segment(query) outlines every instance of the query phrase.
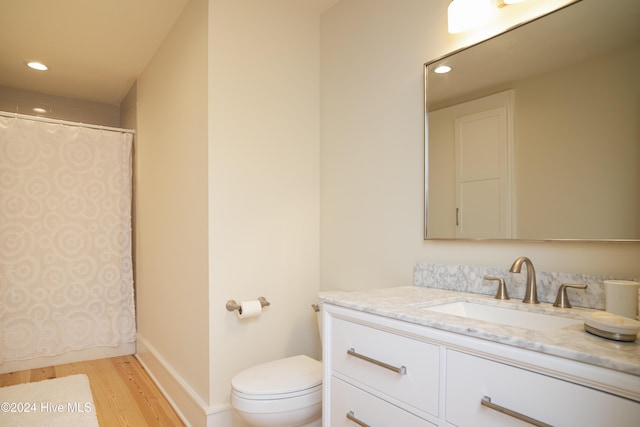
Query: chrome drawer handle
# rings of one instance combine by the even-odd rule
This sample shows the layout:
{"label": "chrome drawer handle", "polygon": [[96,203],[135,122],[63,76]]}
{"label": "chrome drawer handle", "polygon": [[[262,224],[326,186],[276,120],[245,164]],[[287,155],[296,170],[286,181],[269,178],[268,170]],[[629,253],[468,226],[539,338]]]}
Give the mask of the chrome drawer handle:
{"label": "chrome drawer handle", "polygon": [[491,402],[491,398],[485,395],[481,400],[481,405],[492,409],[510,416],[533,425],[541,427],[553,427],[550,425],[542,422],[517,412]]}
{"label": "chrome drawer handle", "polygon": [[347,351],[347,354],[361,359],[374,364],[390,370],[402,375],[405,375],[407,370],[405,366],[397,367],[380,361],[358,353],[352,348]]}
{"label": "chrome drawer handle", "polygon": [[346,418],[363,427],[370,427],[370,426],[357,418],[355,416],[353,411],[350,411],[350,412],[346,414]]}

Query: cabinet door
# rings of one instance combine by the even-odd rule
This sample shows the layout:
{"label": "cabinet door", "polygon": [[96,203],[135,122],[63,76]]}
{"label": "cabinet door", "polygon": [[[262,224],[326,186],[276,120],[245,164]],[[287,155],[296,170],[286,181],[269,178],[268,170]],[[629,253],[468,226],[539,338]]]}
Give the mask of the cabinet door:
{"label": "cabinet door", "polygon": [[446,363],[446,392],[445,415],[446,421],[458,426],[490,427],[501,426],[522,426],[529,425],[511,416],[482,405],[481,401],[485,396],[491,399],[492,403],[553,426],[596,426],[637,427],[640,423],[640,403],[618,397],[586,387],[493,361],[452,350],[447,350]]}
{"label": "cabinet door", "polygon": [[[332,337],[331,348],[332,370],[374,389],[379,392],[385,394],[387,399],[394,399],[435,416],[438,414],[439,370],[439,347],[425,342],[340,319],[334,318],[332,322]],[[397,372],[388,368],[398,368]],[[389,365],[385,368],[382,364]]]}
{"label": "cabinet door", "polygon": [[[428,427],[434,425],[379,398],[347,383],[337,378],[331,377],[331,406],[332,410],[330,415],[332,427],[354,427],[358,425],[356,420],[371,427],[394,427],[398,426],[407,427]],[[348,418],[353,416],[353,420]]]}

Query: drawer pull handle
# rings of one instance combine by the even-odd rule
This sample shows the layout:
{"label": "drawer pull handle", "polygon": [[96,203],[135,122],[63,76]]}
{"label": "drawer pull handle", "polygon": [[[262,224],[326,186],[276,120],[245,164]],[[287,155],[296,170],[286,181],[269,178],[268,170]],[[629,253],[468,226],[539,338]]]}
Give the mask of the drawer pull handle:
{"label": "drawer pull handle", "polygon": [[361,359],[374,364],[390,370],[402,375],[406,374],[406,366],[397,367],[380,361],[358,353],[352,348],[346,352],[350,355]]}
{"label": "drawer pull handle", "polygon": [[369,425],[360,420],[356,417],[355,416],[353,411],[350,411],[350,412],[346,414],[346,418],[352,421],[360,426],[365,427],[370,427]]}
{"label": "drawer pull handle", "polygon": [[485,395],[481,400],[481,405],[492,409],[510,416],[533,425],[541,427],[551,427],[551,425],[542,422],[517,412],[496,404],[491,402],[491,398]]}

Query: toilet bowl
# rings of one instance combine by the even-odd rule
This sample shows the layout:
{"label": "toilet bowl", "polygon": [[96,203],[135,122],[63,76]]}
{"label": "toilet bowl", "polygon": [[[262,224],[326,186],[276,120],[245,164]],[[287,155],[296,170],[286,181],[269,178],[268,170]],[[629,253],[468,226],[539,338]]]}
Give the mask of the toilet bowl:
{"label": "toilet bowl", "polygon": [[[232,378],[231,404],[241,419],[251,427],[320,427],[322,419],[322,363],[305,355],[298,355],[265,363],[251,367],[239,373]],[[319,327],[321,325],[321,312],[317,310]]]}
{"label": "toilet bowl", "polygon": [[232,384],[231,403],[240,417],[251,426],[259,427],[276,426],[281,427],[320,426],[322,403],[322,363],[304,355],[298,355],[254,366],[245,370],[233,377]]}

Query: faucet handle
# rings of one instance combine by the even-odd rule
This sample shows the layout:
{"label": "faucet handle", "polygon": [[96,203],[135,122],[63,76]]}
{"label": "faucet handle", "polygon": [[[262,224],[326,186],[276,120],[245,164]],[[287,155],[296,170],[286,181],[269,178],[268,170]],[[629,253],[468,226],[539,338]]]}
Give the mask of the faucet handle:
{"label": "faucet handle", "polygon": [[554,307],[567,308],[571,308],[572,306],[569,301],[567,293],[567,288],[587,289],[587,284],[561,284],[558,290],[557,296],[555,301],[553,305]]}
{"label": "faucet handle", "polygon": [[485,280],[498,281],[499,283],[497,292],[495,296],[496,299],[506,300],[510,299],[509,298],[505,282],[503,278],[497,277],[488,276],[484,276],[483,279]]}

